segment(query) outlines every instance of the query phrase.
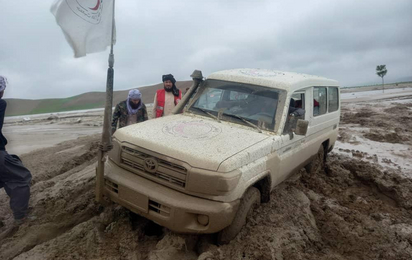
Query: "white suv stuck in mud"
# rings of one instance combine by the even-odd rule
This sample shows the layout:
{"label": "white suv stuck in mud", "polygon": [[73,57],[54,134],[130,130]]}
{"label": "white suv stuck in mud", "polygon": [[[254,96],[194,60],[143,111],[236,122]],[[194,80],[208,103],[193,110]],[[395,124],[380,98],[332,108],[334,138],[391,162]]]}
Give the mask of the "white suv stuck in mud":
{"label": "white suv stuck in mud", "polygon": [[104,194],[112,200],[136,213],[176,232],[191,233],[218,233],[218,243],[225,243],[234,238],[245,223],[248,214],[258,203],[269,201],[271,190],[295,172],[304,167],[310,172],[318,170],[322,167],[327,152],[331,151],[337,138],[340,113],[339,86],[337,81],[311,75],[256,69],[237,69],[213,73],[204,81],[200,71],[192,73],[194,84],[175,109],[173,115],[125,127],[116,131],[113,137],[113,146],[105,166]]}

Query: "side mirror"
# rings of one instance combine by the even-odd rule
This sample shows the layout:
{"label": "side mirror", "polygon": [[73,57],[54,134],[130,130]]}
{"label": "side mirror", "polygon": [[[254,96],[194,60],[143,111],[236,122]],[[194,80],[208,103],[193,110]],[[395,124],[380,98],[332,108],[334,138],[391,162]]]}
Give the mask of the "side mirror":
{"label": "side mirror", "polygon": [[295,132],[296,135],[306,135],[308,127],[309,121],[300,119],[299,119],[297,121]]}

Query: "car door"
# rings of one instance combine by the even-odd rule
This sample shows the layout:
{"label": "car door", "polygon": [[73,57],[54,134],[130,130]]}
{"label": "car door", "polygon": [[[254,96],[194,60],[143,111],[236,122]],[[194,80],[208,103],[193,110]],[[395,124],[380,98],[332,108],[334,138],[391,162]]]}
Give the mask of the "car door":
{"label": "car door", "polygon": [[[282,147],[278,151],[280,159],[280,167],[279,171],[282,176],[282,180],[286,179],[293,171],[301,168],[307,160],[305,153],[306,136],[302,135],[298,135],[294,134],[293,130],[296,125],[297,120],[300,119],[307,120],[309,111],[306,109],[308,102],[309,92],[308,88],[303,90],[300,90],[293,93],[289,101],[288,112],[288,117],[285,122],[282,135],[281,136],[281,143]],[[290,115],[298,109],[302,110],[304,111],[299,111],[300,113],[294,115]]]}

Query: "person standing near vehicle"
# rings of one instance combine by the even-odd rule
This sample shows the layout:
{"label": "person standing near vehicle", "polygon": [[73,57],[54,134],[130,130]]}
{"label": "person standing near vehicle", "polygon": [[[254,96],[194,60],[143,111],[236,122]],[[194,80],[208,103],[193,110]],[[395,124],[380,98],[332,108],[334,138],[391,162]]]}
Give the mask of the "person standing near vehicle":
{"label": "person standing near vehicle", "polygon": [[162,80],[165,88],[157,90],[154,99],[153,112],[152,117],[157,118],[164,116],[170,115],[174,107],[178,104],[182,97],[182,92],[175,86],[176,80],[172,74],[162,75]]}
{"label": "person standing near vehicle", "polygon": [[113,114],[112,124],[112,135],[116,131],[117,127],[117,123],[119,123],[119,128],[120,128],[133,124],[141,122],[148,120],[148,116],[146,107],[142,100],[142,95],[138,89],[133,89],[129,91],[127,100],[122,101],[116,105],[115,110]]}
{"label": "person standing near vehicle", "polygon": [[4,77],[0,76],[0,188],[4,188],[10,199],[10,207],[13,212],[15,221],[15,225],[20,225],[26,218],[28,209],[30,194],[30,187],[32,176],[29,170],[25,168],[20,159],[17,155],[8,154],[5,148],[7,144],[7,140],[2,133],[2,129],[7,105],[6,101],[2,99],[6,86],[8,80]]}

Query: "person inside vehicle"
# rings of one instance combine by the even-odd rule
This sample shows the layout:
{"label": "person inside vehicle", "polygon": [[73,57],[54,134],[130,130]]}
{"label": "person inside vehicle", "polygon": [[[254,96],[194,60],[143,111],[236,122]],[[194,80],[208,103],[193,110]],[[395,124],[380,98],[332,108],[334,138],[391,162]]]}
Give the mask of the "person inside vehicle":
{"label": "person inside vehicle", "polygon": [[319,115],[319,102],[315,99],[313,99],[314,103],[314,110],[313,114],[315,115]]}
{"label": "person inside vehicle", "polygon": [[295,107],[298,108],[302,108],[302,100],[296,100],[295,103]]}
{"label": "person inside vehicle", "polygon": [[304,119],[305,110],[298,106],[296,106],[296,101],[292,98],[291,98],[288,112],[289,116],[301,117],[300,118],[300,119]]}
{"label": "person inside vehicle", "polygon": [[285,134],[289,134],[295,131],[296,126],[298,118],[299,119],[304,119],[305,115],[305,110],[301,108],[297,107],[296,108],[296,103],[294,99],[292,97],[290,100],[290,103],[288,111],[288,115],[287,119],[283,133]]}

